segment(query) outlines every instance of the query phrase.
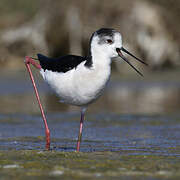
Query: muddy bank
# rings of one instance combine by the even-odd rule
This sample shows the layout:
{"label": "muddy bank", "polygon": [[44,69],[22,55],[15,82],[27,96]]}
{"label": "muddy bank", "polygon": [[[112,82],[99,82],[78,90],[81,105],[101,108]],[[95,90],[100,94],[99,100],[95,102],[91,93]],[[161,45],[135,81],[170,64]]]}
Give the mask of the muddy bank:
{"label": "muddy bank", "polygon": [[39,151],[24,151],[8,151],[0,152],[0,170],[1,178],[5,179],[9,179],[13,178],[18,179],[30,179],[34,178],[43,179],[60,179],[58,178],[67,179],[117,179],[121,178],[126,179],[159,179],[178,179],[180,176],[179,170],[180,166],[179,158],[175,157],[159,156],[143,156],[139,155],[131,156],[122,155],[121,152],[105,152],[83,153],[73,153],[50,151],[51,152]]}

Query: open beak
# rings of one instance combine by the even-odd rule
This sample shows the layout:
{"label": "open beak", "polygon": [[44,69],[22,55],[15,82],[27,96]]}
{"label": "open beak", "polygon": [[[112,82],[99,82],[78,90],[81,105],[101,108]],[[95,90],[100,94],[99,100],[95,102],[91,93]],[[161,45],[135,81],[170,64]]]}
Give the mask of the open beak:
{"label": "open beak", "polygon": [[136,57],[132,54],[122,47],[123,48],[116,48],[116,50],[119,56],[131,66],[136,72],[142,76],[144,75],[134,67],[128,60],[124,55],[123,57],[123,55],[121,51],[122,51],[126,53],[134,58],[138,61],[146,65],[148,65],[148,64]]}

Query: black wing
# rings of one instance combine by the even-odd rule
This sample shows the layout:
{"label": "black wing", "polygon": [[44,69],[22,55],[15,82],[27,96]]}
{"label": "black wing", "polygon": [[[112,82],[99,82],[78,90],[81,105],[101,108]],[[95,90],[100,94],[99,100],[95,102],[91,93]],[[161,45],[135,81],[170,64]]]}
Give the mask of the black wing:
{"label": "black wing", "polygon": [[50,70],[54,72],[62,72],[64,73],[77,67],[81,62],[86,61],[86,58],[84,57],[72,55],[63,56],[59,58],[50,58],[45,56],[41,54],[37,54],[38,58],[39,61],[41,66],[44,71],[46,70]]}

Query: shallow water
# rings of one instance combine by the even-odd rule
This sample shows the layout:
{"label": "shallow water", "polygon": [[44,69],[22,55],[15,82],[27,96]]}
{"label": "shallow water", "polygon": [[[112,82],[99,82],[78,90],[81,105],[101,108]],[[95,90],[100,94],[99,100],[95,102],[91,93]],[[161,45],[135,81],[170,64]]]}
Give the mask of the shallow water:
{"label": "shallow water", "polygon": [[[90,114],[85,118],[87,119],[84,124],[83,140],[81,148],[81,152],[106,151],[121,151],[122,154],[133,155],[153,155],[180,156],[179,148],[180,146],[180,124],[179,122],[180,116],[160,116],[156,115],[152,116],[142,115],[127,115],[105,114]],[[1,115],[0,120],[1,124],[0,129],[0,149],[7,150],[13,149],[17,150],[21,149],[22,150],[32,149],[37,150],[43,150],[45,145],[43,124],[40,116],[35,116],[19,114],[13,115]],[[47,116],[49,123],[49,127],[51,131],[51,136],[52,140],[51,149],[58,151],[75,151],[77,137],[79,125],[79,114],[75,113],[52,113]]]}
{"label": "shallow water", "polygon": [[180,115],[179,111],[180,105],[180,83],[176,80],[147,78],[147,80],[131,79],[121,79],[114,77],[103,97],[93,105],[89,107],[84,124],[83,135],[80,153],[75,152],[76,143],[79,125],[79,109],[74,107],[61,104],[58,102],[58,98],[51,93],[47,85],[44,84],[36,73],[38,85],[43,105],[47,115],[48,124],[51,131],[51,151],[48,152],[44,151],[45,146],[44,129],[42,121],[30,81],[25,72],[13,73],[10,74],[2,73],[0,77],[0,139],[0,178],[11,179],[15,177],[18,179],[36,178],[41,179],[55,178],[74,179],[119,179],[119,177],[126,179],[140,179],[179,179],[180,175]]}

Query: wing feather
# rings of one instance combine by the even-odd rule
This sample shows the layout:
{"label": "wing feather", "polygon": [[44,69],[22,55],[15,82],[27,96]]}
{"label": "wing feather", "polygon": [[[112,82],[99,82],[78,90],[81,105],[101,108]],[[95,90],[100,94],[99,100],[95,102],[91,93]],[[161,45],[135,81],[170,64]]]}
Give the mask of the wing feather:
{"label": "wing feather", "polygon": [[86,59],[85,57],[72,55],[63,56],[59,58],[50,58],[45,56],[41,54],[37,54],[37,56],[41,66],[44,70],[44,71],[46,70],[50,70],[54,72],[62,72],[64,73],[77,67],[81,62],[86,61]]}

